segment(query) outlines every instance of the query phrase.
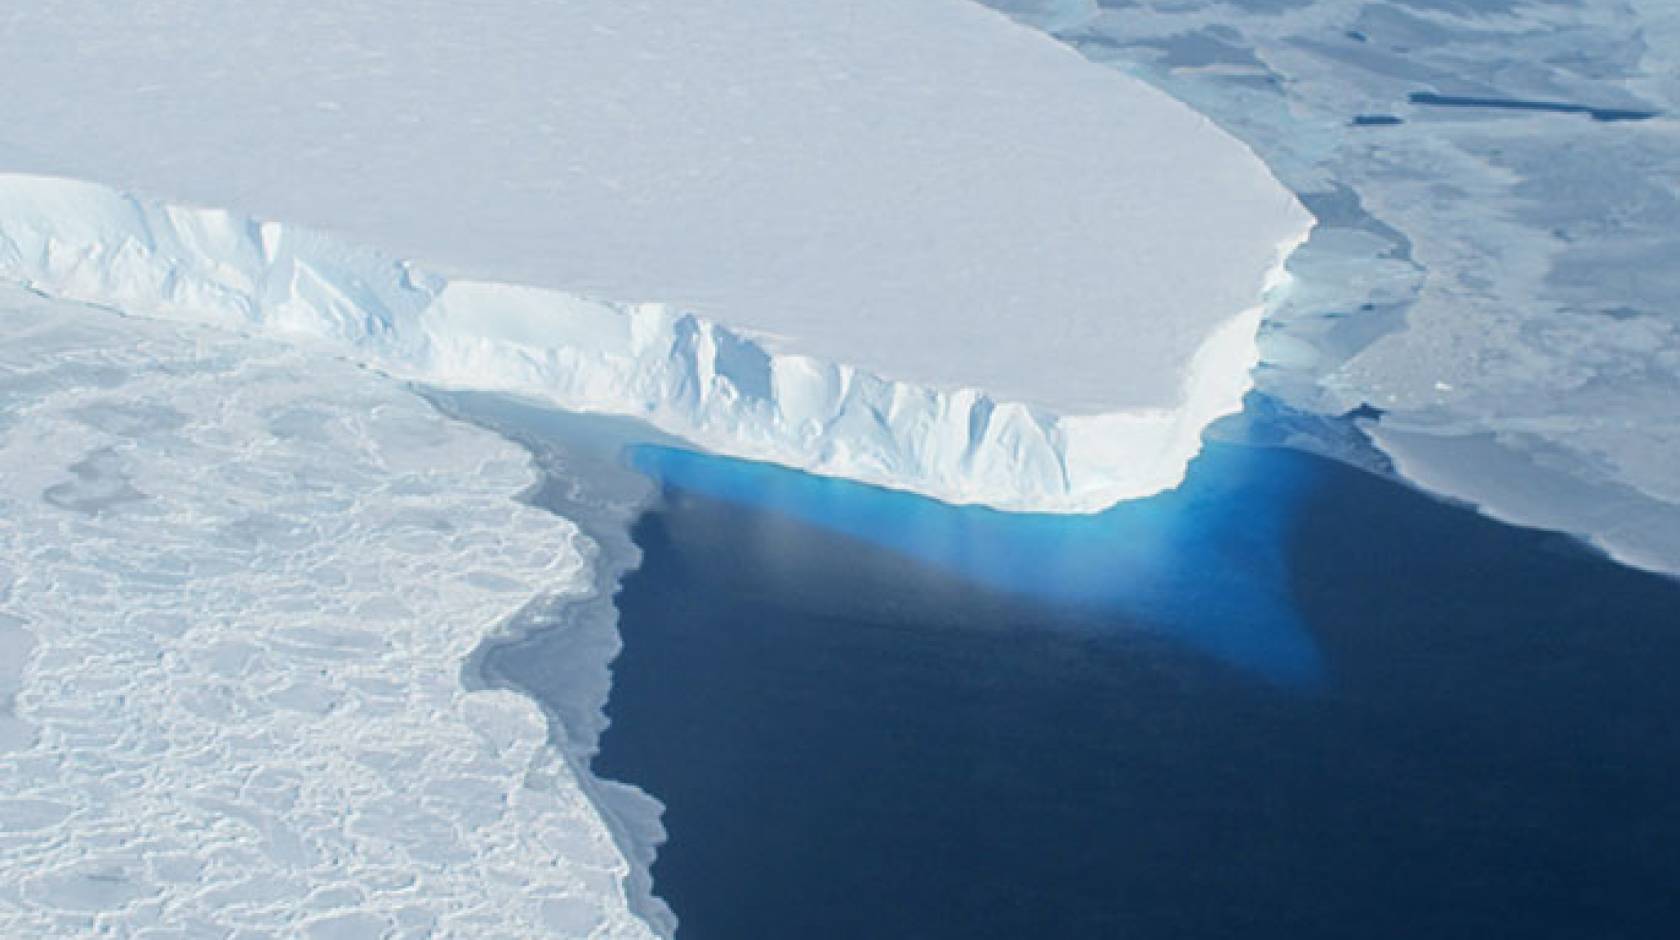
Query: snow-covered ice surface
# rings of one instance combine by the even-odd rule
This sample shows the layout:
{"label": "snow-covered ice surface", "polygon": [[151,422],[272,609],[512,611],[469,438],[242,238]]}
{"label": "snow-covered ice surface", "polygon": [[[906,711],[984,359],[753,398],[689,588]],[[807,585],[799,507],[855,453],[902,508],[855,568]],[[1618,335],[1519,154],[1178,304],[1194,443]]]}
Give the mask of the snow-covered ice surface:
{"label": "snow-covered ice surface", "polygon": [[[1680,179],[1680,5],[1666,0],[1355,0],[1104,0],[1100,3],[990,0],[993,5],[1057,35],[1094,61],[1137,74],[1197,107],[1253,146],[1320,219],[1312,239],[1290,259],[1295,286],[1262,335],[1258,388],[1304,410],[1336,415],[1367,404],[1383,412],[1369,430],[1404,476],[1437,492],[1467,500],[1499,518],[1582,533],[1622,561],[1680,574]],[[1583,113],[1431,106],[1414,94],[1547,102],[1655,114],[1650,119],[1602,121]]]}
{"label": "snow-covered ice surface", "polygon": [[[450,336],[495,347],[458,384],[487,384],[533,368],[566,324],[588,297],[659,308],[729,328],[692,371],[661,390],[712,399],[698,405],[603,393],[618,377],[590,376],[590,396],[550,396],[569,406],[647,415],[667,430],[719,450],[921,491],[946,499],[1039,509],[1090,509],[1176,483],[1208,420],[1237,408],[1247,380],[1263,289],[1311,220],[1255,156],[1205,118],[1141,81],[1092,65],[1058,42],[966,0],[734,3],[729,0],[356,4],[243,0],[58,0],[0,12],[0,80],[17,92],[0,98],[0,170],[85,179],[171,204],[209,206],[322,233],[303,288],[354,306],[392,271],[351,257],[412,260],[431,285],[451,282]],[[86,202],[41,191],[62,256],[162,250],[131,218],[84,217]],[[594,330],[559,336],[567,377],[573,351],[632,328],[595,306]],[[237,284],[255,276],[240,258],[202,254],[193,273]],[[147,313],[169,301],[108,277],[114,297],[89,297]],[[58,292],[36,257],[0,273]],[[524,391],[540,395],[566,379],[547,374]],[[509,284],[566,290],[566,297],[515,291]]]}
{"label": "snow-covered ice surface", "polygon": [[331,358],[198,327],[135,320],[8,290],[0,294],[0,936],[652,937],[625,899],[630,867],[570,758],[550,747],[544,715],[523,695],[463,687],[461,667],[478,644],[531,606],[591,589],[590,547],[572,525],[516,499],[536,479],[528,453],[485,431],[447,420],[398,384]]}

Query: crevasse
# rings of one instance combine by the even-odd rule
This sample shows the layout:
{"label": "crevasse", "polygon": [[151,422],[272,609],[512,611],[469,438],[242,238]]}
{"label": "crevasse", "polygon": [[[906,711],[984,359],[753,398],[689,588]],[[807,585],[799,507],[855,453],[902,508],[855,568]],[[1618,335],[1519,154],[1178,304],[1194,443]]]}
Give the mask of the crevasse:
{"label": "crevasse", "polygon": [[134,315],[189,321],[320,344],[391,376],[440,386],[505,391],[574,410],[632,416],[709,450],[928,495],[940,500],[1022,511],[1088,512],[1171,488],[1180,481],[1208,422],[1238,410],[1258,357],[1256,335],[1264,309],[1288,282],[1282,263],[1307,232],[1283,244],[1253,307],[1235,314],[1206,338],[1195,355],[1176,408],[1061,416],[1020,402],[997,401],[978,388],[929,388],[806,355],[776,353],[716,323],[667,304],[612,302],[554,290],[447,277],[308,228],[246,218],[225,211],[158,203],[92,183],[38,176],[0,175],[0,275],[47,295],[108,306]]}

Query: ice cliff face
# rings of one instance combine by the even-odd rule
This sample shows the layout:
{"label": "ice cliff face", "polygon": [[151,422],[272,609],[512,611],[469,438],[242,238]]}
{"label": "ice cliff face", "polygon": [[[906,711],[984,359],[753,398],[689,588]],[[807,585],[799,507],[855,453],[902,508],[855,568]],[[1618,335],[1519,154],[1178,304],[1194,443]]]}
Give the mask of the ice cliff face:
{"label": "ice cliff face", "polygon": [[[1194,356],[1176,406],[1073,416],[992,398],[982,390],[930,388],[803,355],[781,353],[698,316],[664,304],[609,302],[553,290],[449,278],[308,229],[240,217],[229,212],[150,202],[90,183],[34,176],[0,175],[0,276],[53,296],[108,306],[142,316],[195,322],[322,345],[389,375],[435,385],[507,391],[577,410],[633,416],[711,450],[917,492],[943,500],[1017,510],[1084,512],[1170,488],[1180,480],[1207,423],[1239,408],[1254,363],[1261,304],[1237,313],[1207,336]],[[1283,284],[1282,259],[1300,239],[1282,245],[1266,291]]]}

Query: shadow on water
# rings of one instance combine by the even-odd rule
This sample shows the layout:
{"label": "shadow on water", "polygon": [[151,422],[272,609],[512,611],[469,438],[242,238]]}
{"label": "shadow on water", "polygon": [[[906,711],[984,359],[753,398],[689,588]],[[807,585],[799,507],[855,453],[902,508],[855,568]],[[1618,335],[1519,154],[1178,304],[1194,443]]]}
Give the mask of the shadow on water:
{"label": "shadow on water", "polygon": [[[1283,555],[1288,519],[1314,471],[1304,465],[1258,477],[1253,471],[1258,449],[1215,445],[1199,459],[1181,488],[1149,499],[1127,502],[1098,515],[1044,515],[1005,513],[978,507],[957,507],[905,493],[668,447],[640,446],[629,449],[630,463],[668,488],[754,509],[748,519],[760,538],[773,538],[783,520],[794,520],[858,540],[985,589],[1081,612],[1102,629],[1147,629],[1271,681],[1292,686],[1313,686],[1323,680],[1323,661],[1290,602]],[[1230,511],[1231,490],[1241,484],[1252,503],[1241,513]]]}

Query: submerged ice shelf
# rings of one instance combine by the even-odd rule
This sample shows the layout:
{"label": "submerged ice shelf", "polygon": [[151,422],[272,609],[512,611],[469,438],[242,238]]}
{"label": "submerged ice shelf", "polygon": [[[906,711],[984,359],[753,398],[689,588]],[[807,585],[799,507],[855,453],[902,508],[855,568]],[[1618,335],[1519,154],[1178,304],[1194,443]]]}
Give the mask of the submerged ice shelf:
{"label": "submerged ice shelf", "polygon": [[[0,275],[43,293],[152,317],[188,321],[314,343],[397,377],[445,386],[517,393],[571,409],[636,416],[660,429],[722,452],[921,493],[944,500],[1022,510],[1080,512],[1161,491],[1179,482],[1208,422],[1239,409],[1255,362],[1260,303],[1217,323],[1193,351],[1172,389],[1176,404],[1069,416],[966,388],[952,390],[902,382],[810,356],[779,353],[748,337],[667,305],[612,303],[560,291],[448,278],[314,231],[217,211],[154,203],[87,182],[0,174]],[[1266,291],[1278,287],[1290,242],[1277,248]]]}

